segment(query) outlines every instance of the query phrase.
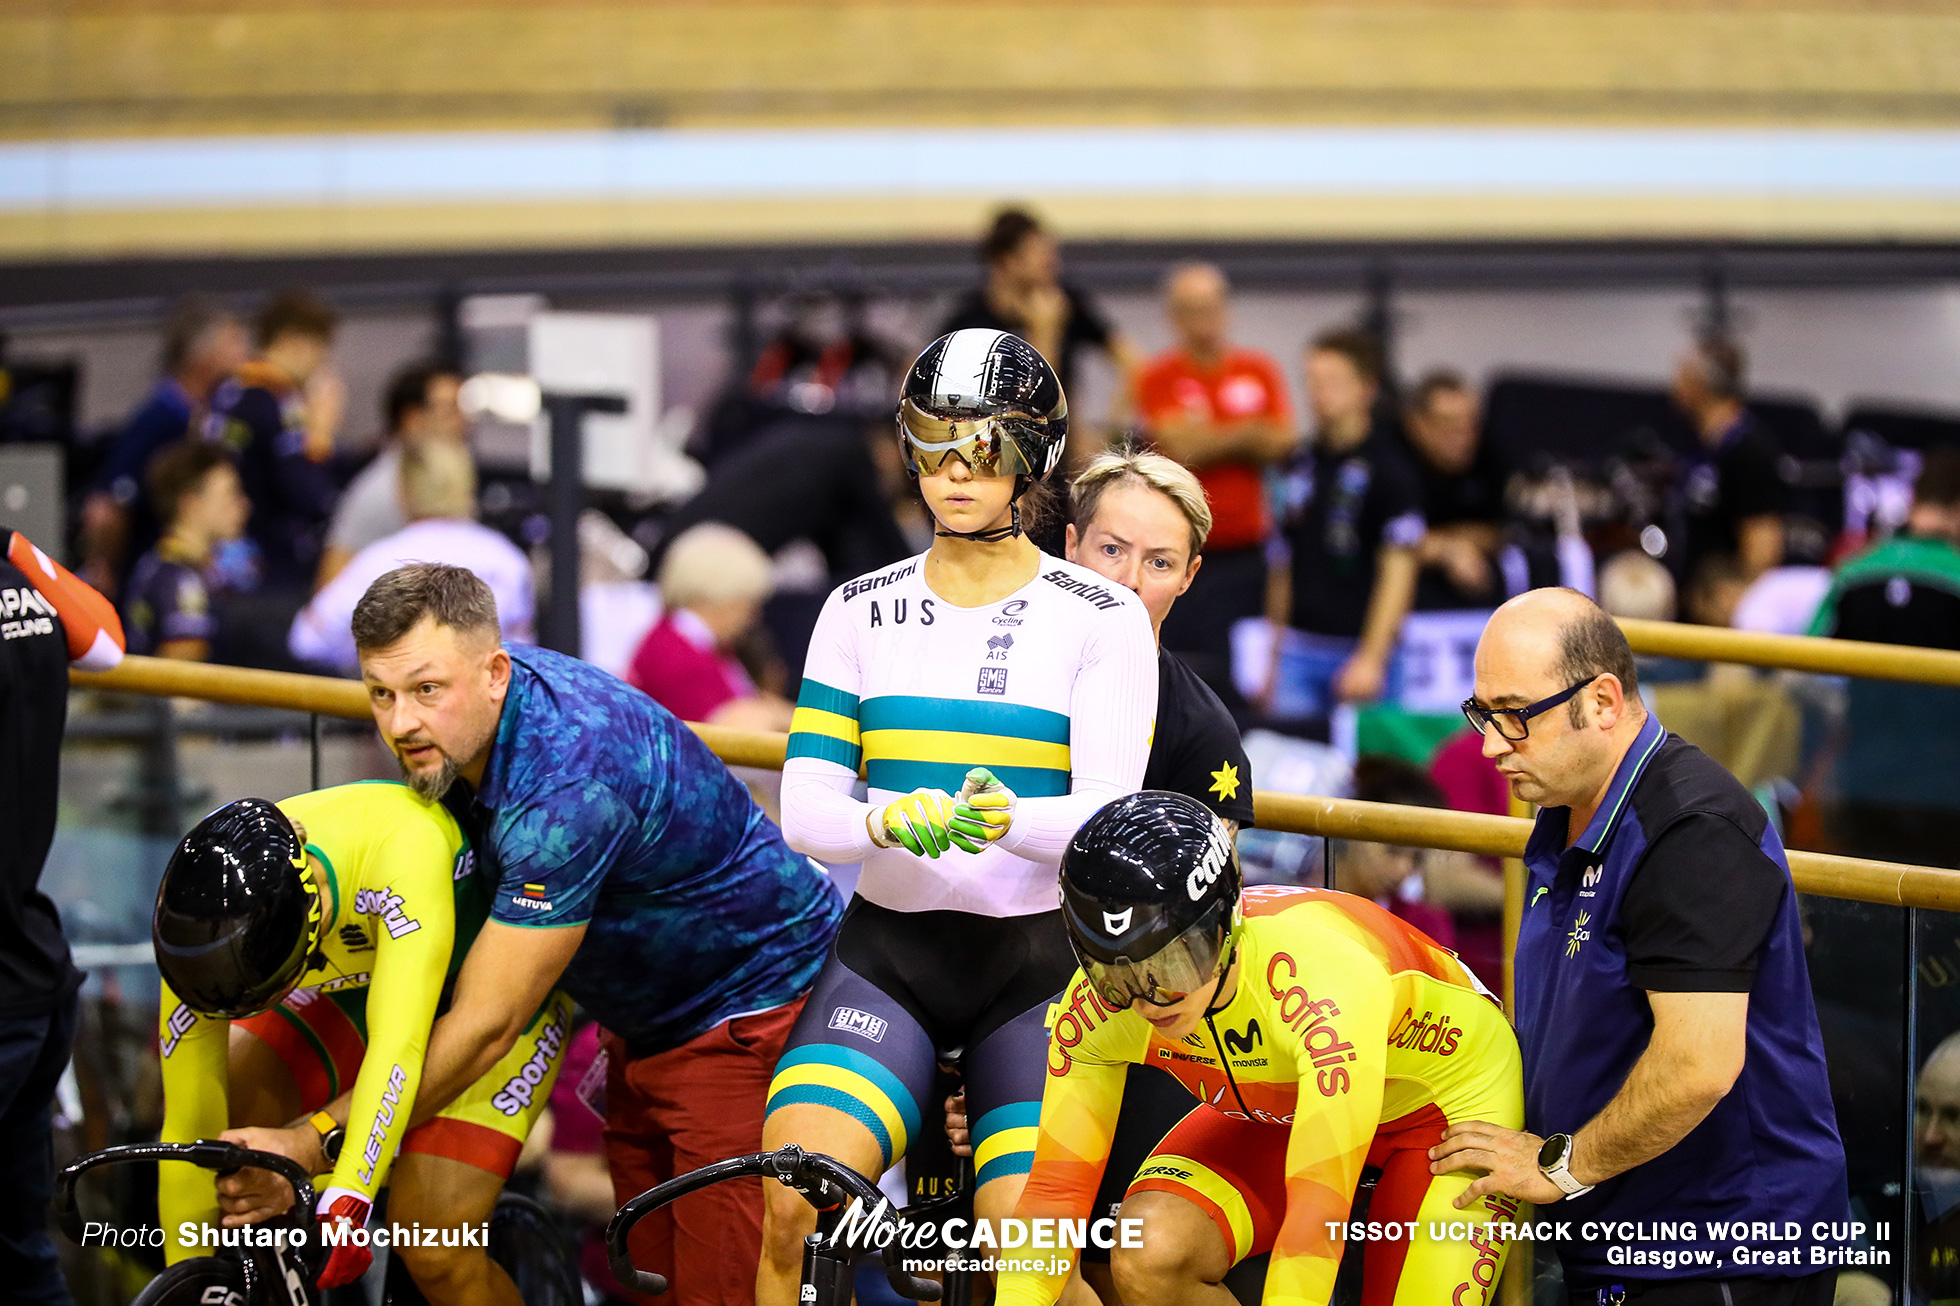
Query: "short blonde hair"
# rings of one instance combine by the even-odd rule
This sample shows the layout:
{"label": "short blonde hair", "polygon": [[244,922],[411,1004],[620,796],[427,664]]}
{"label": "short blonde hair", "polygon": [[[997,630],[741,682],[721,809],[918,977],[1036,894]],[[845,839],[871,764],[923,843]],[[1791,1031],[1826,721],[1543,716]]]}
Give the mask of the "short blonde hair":
{"label": "short blonde hair", "polygon": [[1182,513],[1189,524],[1192,560],[1201,554],[1214,522],[1203,488],[1191,471],[1165,456],[1129,447],[1121,447],[1095,455],[1070,486],[1070,516],[1078,533],[1085,531],[1093,520],[1102,497],[1109,489],[1126,484],[1139,484],[1166,496]]}
{"label": "short blonde hair", "polygon": [[455,441],[429,440],[403,449],[399,471],[401,498],[405,516],[411,521],[434,518],[461,519],[474,518],[477,482],[473,458],[467,446]]}
{"label": "short blonde hair", "polygon": [[706,602],[766,599],[773,589],[773,571],[770,557],[745,533],[721,522],[702,522],[683,531],[667,549],[658,571],[658,585],[664,606],[675,609]]}
{"label": "short blonde hair", "polygon": [[1600,568],[1597,583],[1599,605],[1609,614],[1616,617],[1672,621],[1676,611],[1676,588],[1672,576],[1664,565],[1639,550],[1625,550],[1613,556]]}

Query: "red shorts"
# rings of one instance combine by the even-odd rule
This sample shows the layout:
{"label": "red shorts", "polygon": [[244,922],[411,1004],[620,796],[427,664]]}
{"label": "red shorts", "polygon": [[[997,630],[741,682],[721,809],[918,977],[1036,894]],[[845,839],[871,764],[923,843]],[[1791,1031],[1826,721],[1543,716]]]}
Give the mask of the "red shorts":
{"label": "red shorts", "polygon": [[[619,1204],[667,1179],[717,1161],[760,1150],[768,1085],[804,998],[784,1006],[724,1022],[678,1048],[629,1062],[623,1042],[609,1034],[604,1044],[609,1060],[606,1094],[605,1153]],[[761,1252],[763,1192],[760,1178],[720,1183],[683,1198],[639,1222],[629,1241],[635,1265],[668,1277],[670,1293],[656,1300],[678,1306],[744,1306],[752,1301]]]}
{"label": "red shorts", "polygon": [[[1366,1216],[1370,1223],[1417,1222],[1417,1236],[1368,1241],[1363,1266],[1362,1306],[1412,1306],[1416,1303],[1484,1306],[1501,1270],[1507,1244],[1478,1237],[1430,1239],[1429,1223],[1515,1221],[1517,1214],[1483,1204],[1458,1212],[1452,1202],[1475,1178],[1464,1171],[1432,1176],[1426,1151],[1439,1141],[1447,1120],[1433,1105],[1380,1126],[1366,1161],[1382,1171]],[[1164,1191],[1193,1202],[1216,1224],[1234,1263],[1272,1251],[1287,1210],[1285,1162],[1291,1127],[1236,1119],[1201,1106],[1170,1131],[1139,1170],[1127,1192]],[[1347,1220],[1349,1209],[1317,1215],[1315,1222]],[[1324,1238],[1324,1225],[1316,1222],[1309,1232]],[[1329,1251],[1338,1258],[1341,1244],[1335,1240]]]}

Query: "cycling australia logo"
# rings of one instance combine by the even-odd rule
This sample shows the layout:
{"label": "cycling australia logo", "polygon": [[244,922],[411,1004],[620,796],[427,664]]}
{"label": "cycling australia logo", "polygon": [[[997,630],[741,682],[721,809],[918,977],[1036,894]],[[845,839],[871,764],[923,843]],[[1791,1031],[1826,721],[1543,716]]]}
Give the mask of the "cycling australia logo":
{"label": "cycling australia logo", "polygon": [[999,615],[991,619],[993,624],[1005,627],[1017,627],[1023,624],[1023,615],[1028,605],[1028,601],[1024,599],[1015,599],[1006,604]]}
{"label": "cycling australia logo", "polygon": [[855,1034],[875,1043],[881,1042],[888,1027],[888,1021],[858,1008],[840,1007],[833,1010],[829,1023],[829,1028]]}
{"label": "cycling australia logo", "polygon": [[1581,909],[1568,933],[1565,951],[1565,955],[1569,958],[1576,957],[1585,942],[1590,940],[1590,931],[1589,927],[1591,918],[1588,912]]}

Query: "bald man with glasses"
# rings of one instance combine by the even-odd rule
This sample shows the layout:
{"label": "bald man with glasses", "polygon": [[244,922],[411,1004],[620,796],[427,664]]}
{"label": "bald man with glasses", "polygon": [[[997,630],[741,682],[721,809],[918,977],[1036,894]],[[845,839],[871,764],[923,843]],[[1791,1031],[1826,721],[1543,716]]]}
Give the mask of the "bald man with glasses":
{"label": "bald man with glasses", "polygon": [[[1812,1256],[1813,1230],[1848,1221],[1845,1156],[1838,1136],[1802,944],[1798,905],[1779,837],[1748,790],[1702,752],[1668,733],[1640,702],[1632,654],[1618,626],[1589,599],[1573,590],[1539,589],[1514,598],[1495,612],[1477,646],[1475,693],[1462,707],[1515,796],[1540,807],[1525,856],[1528,880],[1515,960],[1516,1026],[1525,1065],[1526,1131],[1452,1120],[1431,1155],[1433,1171],[1483,1170],[1458,1206],[1498,1191],[1540,1205],[1539,1219],[1558,1222],[1558,1249],[1572,1306],[1829,1306],[1837,1273]],[[1793,1223],[1797,1241],[1763,1237]]]}

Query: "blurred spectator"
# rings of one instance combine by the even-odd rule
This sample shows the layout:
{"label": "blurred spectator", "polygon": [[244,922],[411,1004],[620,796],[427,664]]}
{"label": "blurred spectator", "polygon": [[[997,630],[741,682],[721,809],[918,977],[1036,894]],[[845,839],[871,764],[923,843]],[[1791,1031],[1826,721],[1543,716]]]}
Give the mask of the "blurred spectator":
{"label": "blurred spectator", "polygon": [[1287,517],[1279,532],[1288,557],[1271,570],[1266,611],[1273,636],[1266,690],[1267,710],[1284,718],[1327,716],[1336,702],[1378,699],[1389,687],[1389,666],[1414,593],[1424,526],[1417,477],[1398,438],[1374,424],[1381,373],[1380,348],[1371,336],[1356,330],[1334,330],[1313,340],[1306,355],[1308,390],[1316,427],[1313,448],[1297,461],[1287,480]]}
{"label": "blurred spectator", "polygon": [[587,1285],[606,1302],[630,1300],[610,1274],[604,1243],[604,1229],[618,1207],[605,1158],[603,1141],[605,1064],[599,1052],[602,1028],[589,1020],[578,1028],[566,1045],[561,1071],[551,1091],[551,1143],[543,1168],[545,1197],[575,1227],[581,1228],[579,1270]]}
{"label": "blurred spectator", "polygon": [[[706,485],[667,521],[669,542],[701,522],[722,522],[740,530],[771,556],[794,540],[808,539],[822,551],[831,582],[840,583],[916,552],[896,523],[892,504],[911,492],[889,417],[869,429],[857,421],[791,420],[761,434],[713,467]],[[656,569],[664,549],[654,550]]]}
{"label": "blurred spectator", "polygon": [[759,690],[733,651],[756,627],[772,586],[770,558],[744,533],[730,526],[711,522],[692,526],[667,548],[657,578],[665,611],[636,653],[626,679],[681,719],[764,730],[787,731],[794,706],[787,700]]}
{"label": "blurred spectator", "polygon": [[1782,561],[1787,490],[1779,471],[1777,442],[1744,406],[1746,358],[1740,346],[1722,338],[1704,337],[1679,362],[1673,379],[1672,398],[1694,428],[1702,448],[1688,464],[1678,492],[1687,535],[1678,554],[1677,575],[1691,578],[1708,557],[1722,554],[1737,559],[1746,582]]}
{"label": "blurred spectator", "polygon": [[1208,550],[1183,599],[1163,623],[1163,645],[1179,654],[1219,695],[1236,700],[1230,672],[1232,624],[1263,611],[1267,569],[1264,548],[1269,529],[1263,469],[1291,456],[1299,442],[1279,365],[1265,353],[1231,346],[1228,340],[1227,282],[1222,272],[1211,264],[1193,263],[1176,267],[1165,284],[1166,309],[1180,343],[1151,361],[1137,379],[1136,409],[1156,449],[1196,473],[1213,516]]}
{"label": "blurred spectator", "polygon": [[1732,627],[1736,609],[1751,580],[1742,562],[1734,555],[1722,553],[1706,554],[1691,572],[1685,598],[1685,615],[1688,620],[1701,625],[1725,628]]}
{"label": "blurred spectator", "polygon": [[1422,566],[1416,607],[1431,610],[1468,607],[1493,608],[1507,596],[1495,558],[1504,538],[1506,473],[1491,445],[1480,439],[1478,398],[1459,372],[1440,368],[1424,376],[1411,393],[1404,411],[1404,425],[1421,483],[1423,512],[1427,530],[1416,555]]}
{"label": "blurred spectator", "polygon": [[149,474],[150,496],[156,514],[166,525],[157,545],[137,561],[122,606],[128,649],[132,653],[199,661],[209,660],[218,626],[206,577],[217,545],[241,538],[250,509],[235,468],[223,448],[201,441],[179,441],[154,459]]}
{"label": "blurred spectator", "polygon": [[[1960,717],[1960,689],[1853,678],[1847,684],[1846,739],[1837,764],[1837,790],[1843,805],[1839,838],[1858,854],[1944,866],[1960,864],[1953,847],[1950,821],[1960,802],[1960,732],[1950,724]],[[1928,453],[1915,484],[1912,506],[1902,533],[1843,564],[1811,626],[1811,635],[1960,650],[1960,468],[1960,450],[1940,449]]]}
{"label": "blurred spectator", "polygon": [[1598,602],[1613,617],[1672,622],[1676,614],[1676,592],[1673,578],[1664,565],[1639,550],[1626,550],[1612,556],[1600,569],[1598,581]]}
{"label": "blurred spectator", "polygon": [[328,362],[338,318],[331,306],[309,292],[295,291],[275,296],[260,313],[255,324],[260,357],[242,366],[213,392],[203,432],[234,452],[253,511],[247,530],[259,552],[268,589],[310,587],[318,564],[323,530],[338,490],[327,466],[345,404],[345,387]]}
{"label": "blurred spectator", "polygon": [[[1447,912],[1423,900],[1422,870],[1424,849],[1348,840],[1332,841],[1333,888],[1371,899],[1404,919],[1445,948],[1456,948],[1454,926]],[[1434,808],[1444,807],[1443,795],[1426,774],[1398,757],[1366,754],[1355,761],[1352,797],[1362,801]]]}
{"label": "blurred spectator", "polygon": [[1118,396],[1110,417],[1119,421],[1141,362],[1140,353],[1102,314],[1082,290],[1060,279],[1060,255],[1054,236],[1027,210],[1009,207],[996,213],[978,251],[986,272],[986,283],[960,300],[939,328],[939,335],[966,328],[983,328],[1011,332],[1027,340],[1054,366],[1066,392],[1074,395],[1078,351],[1091,347],[1106,352],[1121,374]]}
{"label": "blurred spectator", "polygon": [[1789,635],[1800,635],[1805,633],[1831,586],[1832,574],[1828,568],[1815,566],[1778,566],[1761,573],[1748,586],[1736,602],[1731,621],[1735,629]]}
{"label": "blurred spectator", "polygon": [[384,398],[385,438],[379,454],[351,481],[334,511],[319,565],[317,585],[325,585],[360,550],[409,524],[402,501],[400,468],[403,450],[430,438],[463,442],[468,430],[458,400],[461,378],[453,368],[436,362],[417,362],[399,370],[390,381]]}
{"label": "blurred spectator", "polygon": [[1944,1038],[1926,1059],[1915,1085],[1913,1118],[1916,1193],[1915,1272],[1919,1287],[1935,1301],[1960,1297],[1960,1033]]}
{"label": "blurred spectator", "polygon": [[[1502,926],[1503,880],[1496,859],[1431,849],[1424,870],[1425,897],[1450,912],[1456,931],[1455,949],[1461,959],[1493,992],[1501,990],[1504,941]],[[1508,783],[1491,760],[1483,755],[1481,735],[1467,730],[1451,735],[1434,753],[1427,773],[1451,810],[1499,815],[1514,815]]]}
{"label": "blurred spectator", "polygon": [[[7,839],[0,843],[0,1194],[0,1264],[7,1300],[23,1306],[66,1306],[71,1301],[48,1224],[54,1185],[54,1105],[62,1084],[74,1085],[71,1069],[83,976],[73,962],[56,907],[39,883],[57,827],[71,664],[93,672],[113,668],[123,659],[124,639],[114,607],[20,534],[0,526],[0,594],[12,619],[0,644],[0,758],[5,758]],[[85,1053],[81,1072],[89,1089],[96,1085]]]}
{"label": "blurred spectator", "polygon": [[494,597],[503,639],[513,642],[534,643],[534,600],[532,567],[528,558],[500,533],[475,521],[476,476],[471,454],[461,442],[427,441],[404,451],[401,461],[401,497],[411,524],[358,552],[292,621],[288,644],[293,658],[348,675],[359,674],[351,626],[353,610],[375,579],[409,562],[440,562],[470,570],[488,585]]}
{"label": "blurred spectator", "polygon": [[249,341],[237,317],[211,298],[193,295],[178,303],[164,331],[160,377],[114,441],[96,488],[88,492],[81,509],[82,576],[106,595],[117,595],[128,559],[152,548],[162,527],[143,493],[150,465],[156,455],[188,434],[196,410],[206,402],[213,388],[246,361]]}

